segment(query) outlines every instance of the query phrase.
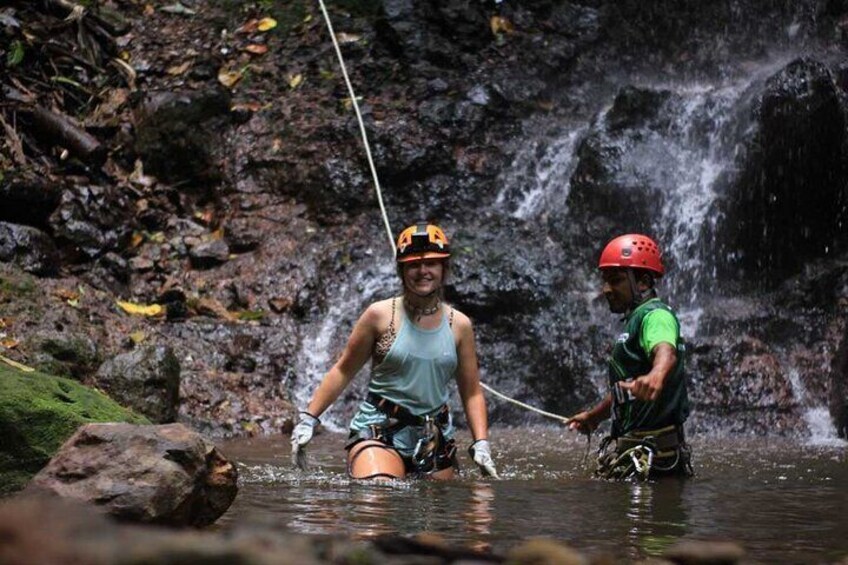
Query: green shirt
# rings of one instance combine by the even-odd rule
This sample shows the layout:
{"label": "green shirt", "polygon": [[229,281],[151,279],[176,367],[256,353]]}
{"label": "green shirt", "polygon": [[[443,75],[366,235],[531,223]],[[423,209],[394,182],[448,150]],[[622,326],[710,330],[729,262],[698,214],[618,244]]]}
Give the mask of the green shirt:
{"label": "green shirt", "polygon": [[[618,338],[609,361],[609,381],[612,397],[613,436],[619,436],[635,430],[652,430],[683,423],[689,415],[689,406],[684,367],[685,347],[680,335],[679,322],[672,309],[658,299],[654,298],[643,302],[625,318],[625,331]],[[616,384],[621,381],[629,381],[649,373],[652,368],[652,351],[660,343],[667,343],[677,349],[677,362],[667,378],[657,401],[647,402],[638,400],[628,391],[622,389]]]}

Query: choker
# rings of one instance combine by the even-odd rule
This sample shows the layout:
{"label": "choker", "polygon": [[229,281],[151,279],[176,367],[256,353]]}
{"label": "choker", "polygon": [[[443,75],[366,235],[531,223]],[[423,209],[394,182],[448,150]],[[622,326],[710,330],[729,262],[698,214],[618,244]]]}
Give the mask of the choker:
{"label": "choker", "polygon": [[410,304],[405,299],[404,304],[416,322],[422,318],[422,317],[434,314],[441,308],[441,299],[437,298],[433,304],[429,306],[418,307]]}

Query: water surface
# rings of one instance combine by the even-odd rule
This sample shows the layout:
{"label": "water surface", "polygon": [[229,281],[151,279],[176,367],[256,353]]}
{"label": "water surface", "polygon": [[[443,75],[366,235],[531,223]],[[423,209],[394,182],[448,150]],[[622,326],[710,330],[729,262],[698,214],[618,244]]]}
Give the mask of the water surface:
{"label": "water surface", "polygon": [[[687,481],[669,480],[639,484],[607,482],[591,478],[585,458],[586,441],[560,428],[495,429],[491,433],[502,480],[482,480],[463,451],[460,462],[466,465],[458,481],[444,482],[407,480],[378,485],[353,482],[346,478],[343,453],[344,435],[321,433],[310,446],[311,469],[305,473],[291,469],[288,437],[232,440],[221,445],[226,455],[240,463],[240,491],[235,503],[219,523],[226,528],[240,521],[254,521],[301,533],[342,534],[364,539],[383,534],[410,535],[433,531],[455,545],[502,552],[529,537],[542,536],[560,540],[588,553],[635,559],[658,555],[669,545],[681,539],[735,540],[744,546],[750,559],[765,562],[806,563],[835,562],[848,557],[848,448],[840,441],[816,446],[797,439],[693,438],[696,477]],[[468,445],[468,438],[460,435],[460,445]],[[599,442],[593,439],[592,453]]]}

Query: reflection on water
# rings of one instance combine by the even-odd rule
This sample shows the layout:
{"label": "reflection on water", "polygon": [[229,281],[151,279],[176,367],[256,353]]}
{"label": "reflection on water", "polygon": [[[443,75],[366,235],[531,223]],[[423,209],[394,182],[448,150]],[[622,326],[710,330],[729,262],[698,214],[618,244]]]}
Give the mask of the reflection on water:
{"label": "reflection on water", "polygon": [[240,492],[233,506],[220,522],[225,529],[237,522],[261,521],[282,529],[315,534],[346,534],[358,539],[370,539],[383,534],[415,535],[424,532],[436,534],[450,543],[478,550],[504,551],[527,538],[540,536],[558,539],[588,553],[635,559],[657,556],[679,539],[736,540],[743,545],[752,559],[768,562],[834,562],[848,556],[848,524],[843,515],[848,503],[848,469],[845,445],[801,445],[791,440],[694,439],[697,478],[687,481],[672,479],[643,484],[605,482],[591,478],[588,466],[583,463],[586,441],[555,427],[492,431],[503,481],[482,480],[466,458],[459,480],[447,482],[400,480],[377,484],[353,482],[346,478],[342,435],[322,434],[311,445],[311,469],[305,473],[291,468],[287,438],[240,440],[222,444],[223,452],[240,463]]}

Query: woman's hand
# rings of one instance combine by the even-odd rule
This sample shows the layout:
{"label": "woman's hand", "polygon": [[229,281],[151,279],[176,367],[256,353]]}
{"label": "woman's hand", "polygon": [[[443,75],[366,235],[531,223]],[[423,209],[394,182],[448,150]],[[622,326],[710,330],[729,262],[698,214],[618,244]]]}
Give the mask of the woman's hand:
{"label": "woman's hand", "polygon": [[480,469],[483,475],[492,477],[498,479],[499,476],[496,470],[494,462],[491,455],[489,440],[481,439],[474,442],[469,448],[469,454],[474,462]]}

